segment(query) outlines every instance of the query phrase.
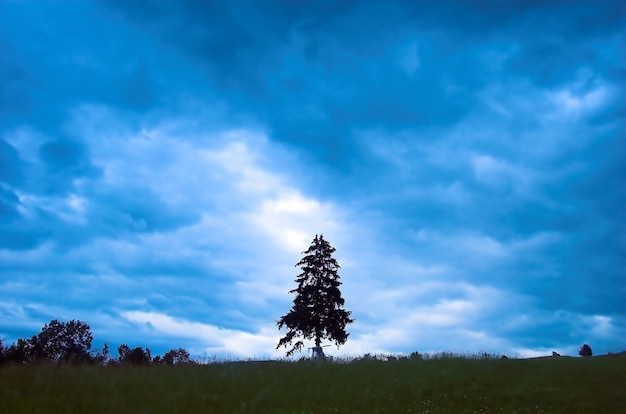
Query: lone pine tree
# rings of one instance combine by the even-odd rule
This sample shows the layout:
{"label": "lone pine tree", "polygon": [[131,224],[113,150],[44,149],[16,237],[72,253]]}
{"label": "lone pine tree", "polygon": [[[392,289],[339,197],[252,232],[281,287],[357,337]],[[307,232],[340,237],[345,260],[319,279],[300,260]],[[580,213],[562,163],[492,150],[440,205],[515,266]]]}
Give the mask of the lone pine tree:
{"label": "lone pine tree", "polygon": [[[355,321],[350,316],[351,312],[343,309],[344,303],[339,287],[341,283],[337,272],[340,267],[332,255],[336,250],[320,235],[316,235],[310,247],[303,252],[304,256],[295,266],[302,268],[302,273],[296,278],[297,288],[288,292],[296,295],[291,310],[277,321],[278,328],[288,327],[289,331],[279,342],[276,348],[291,345],[295,338],[314,339],[316,347],[320,347],[322,339],[328,339],[335,342],[337,346],[345,343],[349,335],[345,329],[346,325]],[[305,344],[299,339],[287,353],[287,357],[301,349]]]}

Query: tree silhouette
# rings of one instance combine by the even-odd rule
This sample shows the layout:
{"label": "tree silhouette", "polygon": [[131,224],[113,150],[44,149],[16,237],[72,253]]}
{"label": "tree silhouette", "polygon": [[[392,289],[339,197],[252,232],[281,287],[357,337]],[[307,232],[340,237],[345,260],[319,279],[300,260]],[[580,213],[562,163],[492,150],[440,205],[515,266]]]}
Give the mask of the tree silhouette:
{"label": "tree silhouette", "polygon": [[[276,348],[290,346],[296,337],[301,337],[305,339],[315,339],[316,348],[320,348],[322,339],[334,341],[337,346],[345,343],[349,335],[345,330],[346,325],[355,321],[349,317],[352,312],[342,309],[345,302],[341,295],[339,277],[337,272],[340,267],[332,255],[336,250],[320,235],[316,235],[310,247],[302,254],[306,255],[295,265],[302,269],[302,273],[296,278],[297,288],[288,292],[296,294],[291,310],[277,321],[278,328],[288,327],[289,331],[279,342]],[[299,339],[287,353],[287,357],[301,349],[305,344]]]}
{"label": "tree silhouette", "polygon": [[183,348],[179,348],[177,349],[173,349],[164,354],[163,359],[164,363],[168,365],[173,365],[189,363],[191,361],[189,352]]}
{"label": "tree silhouette", "polygon": [[119,345],[117,350],[118,354],[118,358],[119,362],[123,362],[130,353],[131,351],[130,347],[127,344],[123,343],[124,344]]}
{"label": "tree silhouette", "polygon": [[84,362],[89,361],[91,357],[89,353],[93,339],[89,325],[84,322],[76,320],[72,320],[68,322],[61,322],[54,319],[49,323],[44,326],[40,333],[32,337],[30,341],[30,346],[28,351],[31,357],[35,359],[47,359],[69,363],[76,362]]}
{"label": "tree silhouette", "polygon": [[24,364],[28,362],[31,358],[32,352],[31,353],[32,347],[30,341],[18,337],[18,340],[5,350],[4,355],[4,361],[13,363],[18,364]]}
{"label": "tree silhouette", "polygon": [[593,355],[591,347],[587,344],[583,344],[580,349],[579,351],[579,355],[585,357],[589,357]]}
{"label": "tree silhouette", "polygon": [[147,347],[145,350],[141,347],[136,347],[130,351],[123,362],[128,363],[135,365],[146,365],[150,364],[151,360],[151,352]]}
{"label": "tree silhouette", "polygon": [[121,344],[118,348],[118,353],[119,357],[118,359],[119,363],[123,364],[138,365],[149,365],[152,359],[150,350],[147,347],[145,350],[141,347],[137,347],[132,349],[126,344]]}

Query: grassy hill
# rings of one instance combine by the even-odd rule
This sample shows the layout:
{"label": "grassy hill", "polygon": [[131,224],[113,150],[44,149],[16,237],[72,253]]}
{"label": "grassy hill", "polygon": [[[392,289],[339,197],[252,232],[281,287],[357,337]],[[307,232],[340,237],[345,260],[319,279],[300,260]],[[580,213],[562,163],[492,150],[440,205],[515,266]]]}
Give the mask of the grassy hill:
{"label": "grassy hill", "polygon": [[295,362],[236,362],[201,365],[128,367],[82,366],[78,367],[32,366],[0,366],[0,413],[318,413],[622,413],[626,403],[626,356],[607,356],[586,358],[494,359],[442,358],[438,359],[358,360],[346,363]]}

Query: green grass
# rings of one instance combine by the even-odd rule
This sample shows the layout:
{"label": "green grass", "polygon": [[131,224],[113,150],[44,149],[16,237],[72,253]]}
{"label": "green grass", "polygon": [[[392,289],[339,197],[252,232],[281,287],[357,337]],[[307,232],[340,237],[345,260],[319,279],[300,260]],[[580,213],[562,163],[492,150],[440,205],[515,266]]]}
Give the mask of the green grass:
{"label": "green grass", "polygon": [[0,412],[5,413],[384,413],[622,413],[626,403],[626,357],[594,357],[589,358],[556,358],[517,360],[451,358],[431,359],[407,359],[395,361],[360,360],[349,363],[283,362],[237,362],[190,366],[116,367],[87,366],[79,367],[32,366],[0,366]]}

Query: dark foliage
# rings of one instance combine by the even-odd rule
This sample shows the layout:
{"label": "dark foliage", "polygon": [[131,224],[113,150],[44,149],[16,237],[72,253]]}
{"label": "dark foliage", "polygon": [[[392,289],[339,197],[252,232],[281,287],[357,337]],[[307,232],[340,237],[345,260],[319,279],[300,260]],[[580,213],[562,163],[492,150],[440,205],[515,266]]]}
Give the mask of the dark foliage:
{"label": "dark foliage", "polygon": [[579,355],[585,357],[589,357],[593,356],[591,347],[587,344],[583,344],[580,349],[579,351]]}
{"label": "dark foliage", "polygon": [[4,353],[3,358],[5,362],[9,362],[17,364],[23,364],[28,362],[30,358],[31,352],[31,348],[30,341],[19,338],[16,343],[12,344],[9,348],[5,349]]}
{"label": "dark foliage", "polygon": [[[351,312],[343,309],[344,301],[339,288],[341,284],[338,273],[339,265],[332,255],[336,250],[320,235],[316,235],[310,247],[302,254],[306,255],[295,266],[302,268],[302,273],[296,278],[297,288],[288,292],[296,295],[291,310],[285,315],[281,317],[277,323],[279,329],[286,327],[290,330],[279,342],[276,348],[283,346],[288,347],[298,337],[305,339],[314,339],[316,347],[320,347],[322,339],[328,339],[335,342],[337,346],[345,343],[349,335],[345,330],[345,326],[355,321],[349,317]],[[305,345],[302,340],[297,340],[287,353],[288,357]]]}
{"label": "dark foliage", "polygon": [[92,362],[97,363],[103,365],[105,365],[109,363],[111,359],[110,354],[109,347],[108,343],[104,342],[103,349],[95,354],[92,359]]}
{"label": "dark foliage", "polygon": [[126,344],[121,344],[117,349],[119,358],[111,358],[108,343],[104,343],[102,350],[90,352],[92,340],[91,328],[86,323],[74,320],[64,323],[55,319],[43,327],[40,333],[29,339],[20,338],[10,346],[6,348],[4,340],[0,337],[0,364],[25,364],[43,361],[53,361],[63,364],[89,363],[104,365],[115,365],[119,364],[132,365],[166,364],[171,365],[185,364],[193,362],[188,351],[183,348],[169,350],[164,356],[151,357],[151,352],[149,348],[136,347],[132,349]]}
{"label": "dark foliage", "polygon": [[65,323],[54,319],[43,327],[41,332],[30,340],[31,346],[31,357],[35,359],[45,359],[70,363],[83,362],[87,362],[91,359],[89,351],[93,339],[89,325],[82,321],[72,320]]}
{"label": "dark foliage", "polygon": [[149,365],[152,361],[150,349],[146,348],[145,351],[142,347],[138,347],[131,349],[127,344],[123,344],[118,347],[119,362],[123,364],[138,365]]}
{"label": "dark foliage", "polygon": [[174,349],[169,351],[164,355],[162,359],[165,364],[170,365],[174,365],[187,363],[191,362],[189,352],[182,348]]}
{"label": "dark foliage", "polygon": [[151,360],[150,350],[147,347],[145,350],[141,347],[136,347],[128,354],[125,362],[129,362],[136,365],[146,365],[150,364]]}
{"label": "dark foliage", "polygon": [[32,361],[54,361],[66,364],[82,363],[91,361],[90,348],[93,339],[89,325],[81,321],[73,320],[64,323],[54,319],[48,324],[44,325],[40,333],[28,340],[20,338],[8,348],[2,347],[0,361],[22,364]]}
{"label": "dark foliage", "polygon": [[118,360],[119,362],[123,362],[130,352],[131,350],[127,344],[122,344],[117,348],[118,354]]}
{"label": "dark foliage", "polygon": [[416,351],[410,354],[410,358],[413,359],[423,359],[423,355]]}

